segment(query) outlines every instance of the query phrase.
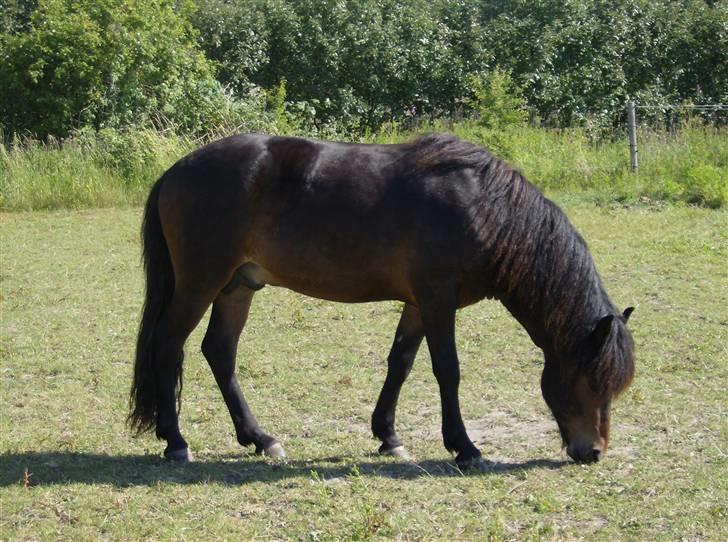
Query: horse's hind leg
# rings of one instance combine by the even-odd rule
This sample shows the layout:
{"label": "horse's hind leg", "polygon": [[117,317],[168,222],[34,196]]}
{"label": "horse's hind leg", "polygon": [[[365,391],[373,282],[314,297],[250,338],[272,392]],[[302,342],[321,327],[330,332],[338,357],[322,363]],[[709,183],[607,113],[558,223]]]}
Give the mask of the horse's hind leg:
{"label": "horse's hind leg", "polygon": [[172,460],[187,461],[191,459],[187,443],[180,433],[175,399],[177,382],[182,369],[184,343],[189,335],[197,325],[209,306],[214,294],[191,294],[182,289],[177,289],[174,294],[158,325],[154,346],[156,378],[159,398],[158,402],[156,436],[167,441],[167,446],[164,452],[165,457]]}
{"label": "horse's hind leg", "polygon": [[239,338],[246,322],[254,291],[244,286],[240,286],[229,292],[222,291],[214,301],[210,322],[202,344],[202,351],[210,366],[231,416],[235,429],[238,442],[243,446],[251,444],[256,445],[256,453],[262,452],[275,457],[285,457],[284,449],[275,439],[262,431],[244,398],[235,375],[236,354]]}
{"label": "horse's hind leg", "polygon": [[388,359],[388,368],[387,375],[372,416],[372,430],[375,437],[379,438],[382,442],[379,452],[386,455],[394,455],[405,458],[410,458],[394,428],[396,406],[402,386],[410,372],[419,347],[424,337],[422,322],[419,311],[414,305],[406,304],[403,310]]}

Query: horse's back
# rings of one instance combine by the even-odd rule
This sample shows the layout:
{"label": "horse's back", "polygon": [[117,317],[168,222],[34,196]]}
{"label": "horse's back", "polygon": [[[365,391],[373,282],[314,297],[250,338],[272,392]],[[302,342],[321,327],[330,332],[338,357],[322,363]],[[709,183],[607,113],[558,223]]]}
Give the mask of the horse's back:
{"label": "horse's back", "polygon": [[278,284],[313,296],[345,301],[362,301],[393,298],[412,301],[412,274],[456,275],[462,262],[469,208],[477,197],[477,188],[462,168],[450,171],[446,180],[435,174],[425,175],[408,158],[408,145],[367,145],[323,142],[297,138],[248,135],[227,138],[207,145],[177,162],[165,176],[159,211],[175,226],[165,229],[174,251],[188,254],[187,261],[206,253],[219,255],[227,267],[253,269],[260,283]]}

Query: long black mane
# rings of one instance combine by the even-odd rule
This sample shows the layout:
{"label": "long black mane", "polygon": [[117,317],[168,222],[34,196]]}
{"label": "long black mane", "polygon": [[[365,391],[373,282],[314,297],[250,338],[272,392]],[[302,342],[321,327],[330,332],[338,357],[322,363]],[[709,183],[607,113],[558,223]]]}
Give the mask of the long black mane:
{"label": "long black mane", "polygon": [[[494,294],[524,326],[536,343],[549,355],[572,358],[573,362],[567,369],[587,373],[594,388],[605,394],[616,394],[628,385],[634,373],[631,337],[620,314],[606,293],[586,243],[559,207],[549,200],[518,171],[483,148],[450,135],[434,134],[424,136],[410,143],[409,160],[421,170],[440,173],[451,170],[472,169],[481,182],[481,200],[473,207],[471,230],[482,246],[486,280],[493,284]],[[609,314],[615,316],[616,324],[600,351],[589,354],[589,337],[598,321]]]}

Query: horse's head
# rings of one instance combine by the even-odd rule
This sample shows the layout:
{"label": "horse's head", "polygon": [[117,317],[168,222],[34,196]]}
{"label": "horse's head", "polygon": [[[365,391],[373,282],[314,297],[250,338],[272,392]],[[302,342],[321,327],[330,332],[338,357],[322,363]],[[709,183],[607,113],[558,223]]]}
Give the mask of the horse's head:
{"label": "horse's head", "polygon": [[577,462],[596,462],[607,452],[610,422],[610,407],[612,400],[628,386],[634,374],[633,344],[626,323],[633,309],[629,307],[622,315],[609,315],[602,318],[595,324],[588,335],[569,355],[559,356],[547,353],[541,381],[542,393],[556,420],[568,455]]}

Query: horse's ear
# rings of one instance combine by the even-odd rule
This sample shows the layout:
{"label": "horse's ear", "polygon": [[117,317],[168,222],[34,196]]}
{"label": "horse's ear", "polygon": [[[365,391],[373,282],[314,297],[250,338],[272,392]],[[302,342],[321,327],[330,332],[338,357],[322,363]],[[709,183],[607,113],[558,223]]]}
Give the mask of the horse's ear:
{"label": "horse's ear", "polygon": [[608,315],[600,319],[591,335],[592,340],[596,347],[600,349],[606,341],[611,331],[614,319],[614,315]]}
{"label": "horse's ear", "polygon": [[627,307],[624,311],[622,317],[624,322],[626,323],[634,310],[634,307]]}

